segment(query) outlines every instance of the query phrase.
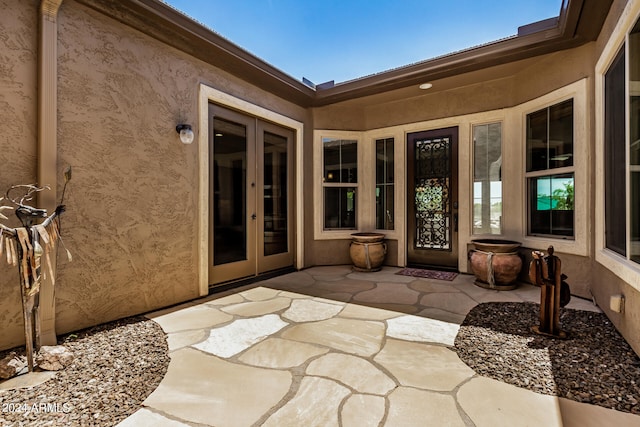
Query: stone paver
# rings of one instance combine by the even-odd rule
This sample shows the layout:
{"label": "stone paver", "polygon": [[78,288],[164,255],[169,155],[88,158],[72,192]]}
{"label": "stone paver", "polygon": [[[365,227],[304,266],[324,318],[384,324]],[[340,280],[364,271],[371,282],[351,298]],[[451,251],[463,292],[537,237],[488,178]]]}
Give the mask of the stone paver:
{"label": "stone paver", "polygon": [[283,313],[283,317],[297,323],[325,320],[333,317],[343,309],[342,305],[333,304],[312,300],[296,300],[291,303],[290,308]]}
{"label": "stone paver", "polygon": [[376,272],[374,276],[368,272],[353,272],[347,276],[348,279],[359,280],[366,280],[381,283],[381,282],[407,284],[415,280],[415,278],[410,276],[399,275],[395,274],[402,269],[396,268],[391,268],[385,267],[380,272]]}
{"label": "stone paver", "polygon": [[440,426],[465,427],[465,424],[458,411],[454,397],[437,393],[404,387],[400,387],[393,392],[389,397],[390,405],[389,416],[385,425],[390,426]]}
{"label": "stone paver", "polygon": [[640,426],[640,417],[629,413],[625,413],[594,405],[586,405],[569,399],[559,398],[559,405],[562,418],[563,427],[599,427],[605,425],[602,420],[606,420],[606,425],[618,427],[636,427]]}
{"label": "stone paver", "polygon": [[145,401],[145,405],[169,415],[191,422],[224,427],[248,426],[260,419],[266,412],[280,401],[289,390],[292,382],[292,375],[287,371],[256,368],[227,362],[214,356],[210,356],[192,349],[182,349],[173,354],[167,374],[159,386]]}
{"label": "stone paver", "polygon": [[531,426],[559,427],[563,425],[560,414],[558,398],[553,396],[539,394],[491,379],[478,376],[462,386],[458,392],[457,399],[462,408],[473,420],[477,427],[504,427]]}
{"label": "stone paver", "polygon": [[275,297],[274,299],[246,302],[232,305],[220,308],[223,311],[230,314],[240,316],[252,317],[277,312],[289,307],[292,302],[291,299],[283,297]]}
{"label": "stone paver", "polygon": [[197,330],[186,331],[173,333],[168,334],[167,340],[168,344],[169,350],[172,351],[201,342],[209,335],[206,330],[199,329]]}
{"label": "stone paver", "polygon": [[375,289],[358,293],[354,297],[354,301],[359,302],[383,302],[393,304],[402,304],[411,305],[417,303],[419,296],[419,292],[397,284],[398,283],[378,283]]}
{"label": "stone paver", "polygon": [[385,414],[385,399],[381,396],[358,394],[353,394],[346,400],[341,413],[343,427],[378,427]]}
{"label": "stone paver", "polygon": [[417,291],[427,293],[442,292],[446,293],[451,292],[462,292],[450,283],[443,281],[433,280],[419,279],[408,284],[409,288],[413,289]]}
{"label": "stone paver", "polygon": [[477,302],[465,294],[460,292],[458,293],[452,293],[448,292],[446,293],[431,293],[424,296],[420,299],[420,304],[429,307],[437,308],[454,313],[464,315],[468,314],[468,312],[478,304]]}
{"label": "stone paver", "polygon": [[210,328],[214,326],[228,322],[234,317],[215,308],[204,304],[183,309],[176,309],[158,316],[148,316],[153,320],[159,324],[166,333],[170,333],[180,331]]}
{"label": "stone paver", "polygon": [[339,407],[343,399],[350,394],[348,389],[333,381],[316,377],[304,377],[299,389],[294,398],[265,421],[263,427],[297,427],[301,426],[318,427],[338,426]]}
{"label": "stone paver", "polygon": [[277,315],[270,314],[259,317],[250,319],[240,319],[226,326],[211,331],[209,337],[204,341],[194,346],[203,351],[222,357],[230,357],[245,350],[254,344],[259,342],[288,325]]}
{"label": "stone paver", "polygon": [[241,294],[237,293],[218,298],[214,298],[207,302],[208,305],[215,306],[223,306],[227,305],[240,303],[245,301],[244,297]]}
{"label": "stone paver", "polygon": [[250,301],[263,301],[271,299],[276,297],[280,292],[277,290],[265,287],[257,287],[243,292],[240,294]]}
{"label": "stone paver", "polygon": [[250,365],[257,366],[280,369],[286,369],[301,365],[311,358],[327,353],[329,349],[324,347],[278,338],[269,338],[253,346],[238,359],[243,362]]}
{"label": "stone paver", "polygon": [[361,393],[369,394],[384,395],[396,386],[395,382],[368,361],[362,358],[350,355],[331,353],[314,360],[308,367],[306,371],[306,375],[312,375],[331,378],[356,390]]}
{"label": "stone paver", "polygon": [[155,427],[159,426],[168,427],[189,427],[189,425],[163,416],[160,414],[156,413],[144,408],[142,408],[126,419],[117,425],[117,427]]}
{"label": "stone paver", "polygon": [[439,320],[444,322],[456,324],[461,325],[466,317],[466,315],[461,314],[453,313],[443,310],[436,308],[425,308],[425,309],[416,313],[417,316],[433,319]]}
{"label": "stone paver", "polygon": [[378,363],[386,368],[402,385],[437,391],[450,391],[476,374],[475,372],[462,362],[456,353],[444,347],[403,341],[392,339],[388,339],[383,349],[374,359]]}
{"label": "stone paver", "polygon": [[380,350],[381,345],[384,334],[384,326],[382,322],[376,322],[359,320],[336,318],[323,321],[303,324],[293,326],[282,333],[283,338],[304,342],[322,345],[348,353],[364,356],[368,356],[372,355]]}
{"label": "stone paver", "polygon": [[405,316],[394,318],[387,321],[388,328],[386,333],[390,337],[411,341],[438,343],[453,346],[457,334],[459,330],[459,325],[438,320],[414,316]]}
{"label": "stone paver", "polygon": [[[376,273],[353,272],[349,265],[312,268],[225,292],[223,298],[210,297],[149,315],[166,331],[171,358],[167,374],[158,387],[145,401],[142,408],[121,423],[122,427],[159,425],[176,426],[338,426],[342,427],[447,425],[452,426],[542,426],[591,427],[606,425],[625,427],[640,425],[640,417],[574,401],[539,394],[479,376],[459,359],[451,347],[467,312],[478,303],[498,301],[539,301],[539,289],[526,284],[512,291],[487,290],[473,285],[473,277],[461,274],[450,282],[395,275],[399,268],[387,267]],[[590,301],[574,298],[568,307],[599,311]]]}
{"label": "stone paver", "polygon": [[363,320],[385,320],[401,316],[403,314],[393,311],[375,308],[357,304],[347,304],[339,315],[340,317],[360,319]]}

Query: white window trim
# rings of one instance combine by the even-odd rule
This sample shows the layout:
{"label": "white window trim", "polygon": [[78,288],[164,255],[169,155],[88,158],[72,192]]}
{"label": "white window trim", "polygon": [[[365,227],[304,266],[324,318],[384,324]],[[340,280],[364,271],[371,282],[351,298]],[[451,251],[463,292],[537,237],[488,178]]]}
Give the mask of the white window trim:
{"label": "white window trim", "polygon": [[[588,81],[586,78],[530,101],[516,106],[515,111],[519,114],[522,125],[521,130],[520,146],[521,152],[520,158],[521,166],[521,202],[523,215],[521,219],[522,223],[522,234],[520,238],[523,246],[540,249],[545,249],[549,246],[553,246],[555,250],[559,252],[583,256],[589,256],[589,251],[591,236],[588,230],[591,219],[591,195],[588,190],[590,186],[589,122],[589,116],[587,98]],[[526,173],[526,119],[527,115],[545,108],[562,102],[573,98],[573,114],[574,136],[573,145],[574,163],[573,167],[545,170],[542,175],[553,175],[557,173],[574,172],[574,237],[570,239],[564,239],[560,236],[556,237],[546,236],[528,236],[528,205],[527,178],[538,173]]]}
{"label": "white window trim", "polygon": [[[405,148],[405,134],[397,129],[379,129],[381,130],[362,131],[314,130],[313,166],[314,204],[317,210],[314,216],[314,240],[350,239],[353,232],[373,231],[383,233],[387,239],[398,240],[404,240],[405,224],[405,174],[404,170]],[[358,141],[358,182],[352,185],[357,188],[356,217],[356,229],[332,230],[324,229],[324,186],[322,180],[324,170],[323,155],[323,138],[349,139]],[[394,230],[376,230],[375,187],[376,172],[375,165],[375,141],[384,138],[394,138]]]}
{"label": "white window trim", "polygon": [[[370,175],[371,162],[366,162],[363,144],[363,132],[353,131],[314,130],[313,164],[314,206],[317,210],[314,215],[314,239],[319,240],[342,239],[350,239],[352,233],[363,230],[366,225],[362,222],[365,217],[363,211],[367,209],[371,201],[371,197],[367,195],[367,189],[372,185],[364,179]],[[323,183],[324,169],[324,157],[323,142],[325,138],[352,140],[357,140],[357,182],[347,186],[356,188],[356,229],[332,229],[328,230],[324,228],[324,187]]]}
{"label": "white window trim", "polygon": [[[605,191],[604,136],[604,114],[605,104],[604,84],[605,74],[624,43],[628,51],[627,35],[640,17],[640,2],[633,1],[627,4],[617,24],[604,48],[595,68],[595,118],[596,188],[596,194],[603,195]],[[605,210],[604,197],[596,197],[595,202],[595,257],[596,261],[635,289],[640,291],[640,265],[606,248],[605,243]],[[626,138],[627,142],[629,138],[628,114],[626,120]],[[628,81],[626,81],[626,94],[630,90]],[[624,67],[628,67],[628,52],[626,53],[627,63]],[[627,221],[629,221],[629,215],[627,211]]]}

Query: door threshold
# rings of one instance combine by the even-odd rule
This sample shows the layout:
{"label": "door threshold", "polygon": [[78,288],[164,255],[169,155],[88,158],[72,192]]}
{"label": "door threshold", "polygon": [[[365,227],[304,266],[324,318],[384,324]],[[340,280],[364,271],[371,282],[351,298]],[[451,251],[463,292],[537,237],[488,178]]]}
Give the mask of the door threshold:
{"label": "door threshold", "polygon": [[212,295],[221,292],[255,283],[261,281],[298,271],[295,267],[292,266],[263,273],[259,275],[236,279],[216,284],[210,284],[208,288],[208,295]]}

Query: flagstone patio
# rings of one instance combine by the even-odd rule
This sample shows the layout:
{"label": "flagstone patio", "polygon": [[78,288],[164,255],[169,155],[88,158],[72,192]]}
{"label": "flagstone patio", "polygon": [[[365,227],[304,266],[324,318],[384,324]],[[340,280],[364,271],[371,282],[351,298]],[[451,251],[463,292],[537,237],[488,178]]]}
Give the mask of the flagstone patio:
{"label": "flagstone patio", "polygon": [[[159,386],[144,402],[145,406],[118,426],[187,426],[191,425],[224,426],[421,426],[425,425],[474,426],[639,426],[640,417],[552,396],[539,394],[478,375],[459,359],[452,347],[460,324],[475,305],[484,302],[539,302],[539,289],[525,284],[513,291],[499,292],[473,286],[473,276],[460,275],[451,282],[396,275],[398,268],[387,268],[375,273],[355,273],[347,266],[313,268],[264,281],[149,315],[167,332],[171,359],[167,374]],[[573,298],[568,308],[599,311],[590,301]]]}

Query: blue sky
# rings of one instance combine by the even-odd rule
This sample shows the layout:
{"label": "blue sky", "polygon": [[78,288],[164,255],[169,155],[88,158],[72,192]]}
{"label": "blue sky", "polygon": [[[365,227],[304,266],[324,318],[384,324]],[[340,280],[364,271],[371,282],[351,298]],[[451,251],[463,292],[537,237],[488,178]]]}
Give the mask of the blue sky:
{"label": "blue sky", "polygon": [[299,80],[305,77],[317,84],[332,80],[341,82],[387,70],[493,41],[516,34],[519,26],[558,16],[562,0],[308,0],[164,0],[177,9],[248,51]]}

